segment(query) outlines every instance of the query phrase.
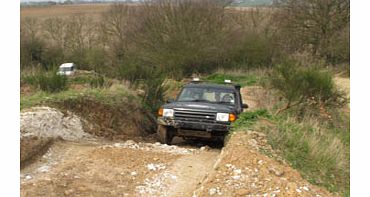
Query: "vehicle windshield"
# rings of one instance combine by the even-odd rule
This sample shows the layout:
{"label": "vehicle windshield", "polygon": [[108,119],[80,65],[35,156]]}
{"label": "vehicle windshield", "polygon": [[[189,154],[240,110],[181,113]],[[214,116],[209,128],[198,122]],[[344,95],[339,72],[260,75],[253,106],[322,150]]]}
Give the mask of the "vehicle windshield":
{"label": "vehicle windshield", "polygon": [[188,88],[184,88],[178,97],[177,101],[184,102],[188,101],[189,102],[203,102],[218,103],[230,105],[234,105],[235,103],[235,96],[234,91],[225,89],[210,88],[206,88],[202,87],[203,88],[193,87],[186,87]]}
{"label": "vehicle windshield", "polygon": [[59,68],[59,71],[65,72],[68,71],[72,71],[73,70],[72,67],[63,67]]}

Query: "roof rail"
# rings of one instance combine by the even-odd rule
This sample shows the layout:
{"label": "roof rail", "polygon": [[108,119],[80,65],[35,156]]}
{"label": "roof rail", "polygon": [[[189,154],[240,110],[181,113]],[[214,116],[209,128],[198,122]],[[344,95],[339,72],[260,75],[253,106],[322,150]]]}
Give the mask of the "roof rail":
{"label": "roof rail", "polygon": [[191,82],[192,83],[199,83],[204,81],[201,81],[199,77],[194,77]]}
{"label": "roof rail", "polygon": [[[241,86],[240,84],[234,84],[231,80],[227,79],[225,79],[224,82],[225,85],[231,85],[235,87],[236,89],[240,90]],[[202,80],[198,77],[194,77],[190,83],[196,84],[197,83],[203,83],[208,81],[204,81]]]}

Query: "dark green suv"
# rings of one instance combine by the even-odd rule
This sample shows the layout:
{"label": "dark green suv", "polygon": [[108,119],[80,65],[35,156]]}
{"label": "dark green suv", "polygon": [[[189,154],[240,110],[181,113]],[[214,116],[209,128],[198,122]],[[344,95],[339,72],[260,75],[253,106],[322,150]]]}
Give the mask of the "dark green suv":
{"label": "dark green suv", "polygon": [[174,136],[182,137],[185,139],[199,138],[218,139],[223,140],[230,128],[230,124],[236,120],[243,109],[249,107],[243,103],[240,92],[240,85],[228,84],[215,84],[200,82],[192,82],[184,86],[175,100],[170,100],[159,109],[157,122],[158,126],[157,130],[161,143],[170,144]]}

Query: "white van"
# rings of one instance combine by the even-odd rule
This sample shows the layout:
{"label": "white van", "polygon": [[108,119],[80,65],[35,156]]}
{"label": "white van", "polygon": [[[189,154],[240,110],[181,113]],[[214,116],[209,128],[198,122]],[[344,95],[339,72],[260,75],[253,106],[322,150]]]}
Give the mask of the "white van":
{"label": "white van", "polygon": [[73,63],[65,63],[61,64],[57,73],[59,75],[67,75],[65,76],[73,75],[76,70],[76,65]]}

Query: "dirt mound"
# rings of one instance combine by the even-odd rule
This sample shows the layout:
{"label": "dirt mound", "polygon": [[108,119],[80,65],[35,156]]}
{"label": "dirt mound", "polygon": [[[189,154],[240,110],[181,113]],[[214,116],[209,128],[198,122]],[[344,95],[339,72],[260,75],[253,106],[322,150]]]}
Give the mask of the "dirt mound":
{"label": "dirt mound", "polygon": [[20,152],[21,166],[23,166],[26,161],[30,160],[37,155],[41,155],[54,140],[58,139],[62,139],[71,141],[88,140],[94,140],[94,137],[89,134],[84,132],[82,126],[80,118],[75,115],[71,113],[65,114],[55,109],[48,107],[35,107],[21,113],[20,120],[21,125],[20,126],[21,129],[20,134]]}
{"label": "dirt mound", "polygon": [[337,76],[334,79],[334,83],[337,85],[338,89],[345,92],[348,98],[350,97],[350,78],[345,78]]}
{"label": "dirt mound", "polygon": [[267,90],[260,86],[248,86],[241,88],[241,93],[243,101],[249,106],[247,110],[253,110],[261,108],[268,108],[266,109],[272,108],[272,107],[277,101],[276,97],[272,96],[273,92]]}
{"label": "dirt mound", "polygon": [[80,118],[74,114],[69,112],[63,113],[56,109],[48,107],[34,107],[24,112],[22,112],[20,116],[21,130],[21,138],[27,136],[36,136],[54,138],[61,138],[65,140],[74,141],[84,139],[93,139],[93,136],[89,135],[90,134],[84,132],[82,123]]}
{"label": "dirt mound", "polygon": [[154,127],[153,120],[151,120],[146,111],[137,102],[131,101],[122,102],[118,105],[109,105],[90,98],[83,98],[79,99],[67,99],[62,102],[54,103],[57,107],[64,110],[71,111],[83,118],[82,124],[84,131],[97,136],[109,139],[127,139],[127,136],[144,136],[154,131]]}
{"label": "dirt mound", "polygon": [[232,135],[227,145],[223,150],[219,158],[214,167],[214,171],[198,189],[195,193],[196,196],[333,196],[332,194],[321,188],[312,185],[302,178],[298,172],[286,164],[277,161],[262,154],[258,151],[263,143],[259,143],[263,138],[255,133],[237,132]]}
{"label": "dirt mound", "polygon": [[32,135],[34,136],[29,135],[25,136],[20,139],[20,157],[21,167],[25,166],[25,165],[28,161],[32,160],[33,157],[43,154],[52,143],[53,142],[53,138],[49,137],[43,137]]}

